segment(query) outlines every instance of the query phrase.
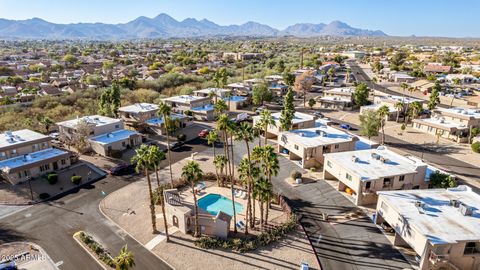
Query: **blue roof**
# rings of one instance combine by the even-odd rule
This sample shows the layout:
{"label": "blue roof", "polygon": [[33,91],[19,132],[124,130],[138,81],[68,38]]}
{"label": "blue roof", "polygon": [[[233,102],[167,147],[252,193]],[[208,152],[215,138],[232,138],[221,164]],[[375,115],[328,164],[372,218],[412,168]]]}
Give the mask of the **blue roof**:
{"label": "blue roof", "polygon": [[107,144],[128,139],[130,136],[139,134],[139,133],[132,131],[123,129],[114,132],[108,133],[103,134],[95,137],[90,138],[90,140],[101,144]]}
{"label": "blue roof", "polygon": [[67,154],[67,152],[56,148],[50,148],[39,151],[30,153],[31,154],[23,155],[19,156],[1,161],[0,162],[0,169],[7,172],[12,169],[35,163],[40,161],[45,160]]}

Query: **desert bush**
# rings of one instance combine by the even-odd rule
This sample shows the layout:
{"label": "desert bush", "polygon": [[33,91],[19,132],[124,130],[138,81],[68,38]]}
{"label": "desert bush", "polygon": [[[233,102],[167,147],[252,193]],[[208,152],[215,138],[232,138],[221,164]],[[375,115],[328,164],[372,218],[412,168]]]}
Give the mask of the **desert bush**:
{"label": "desert bush", "polygon": [[471,145],[472,151],[476,153],[480,153],[480,142],[476,142]]}
{"label": "desert bush", "polygon": [[50,185],[55,185],[53,184],[57,183],[58,179],[58,175],[55,173],[51,173],[47,175],[47,180]]}
{"label": "desert bush", "polygon": [[76,185],[79,185],[81,183],[82,177],[83,176],[79,176],[75,175],[71,177],[71,182]]}
{"label": "desert bush", "polygon": [[294,180],[298,178],[301,178],[302,176],[303,175],[299,172],[295,170],[290,173],[290,177]]}

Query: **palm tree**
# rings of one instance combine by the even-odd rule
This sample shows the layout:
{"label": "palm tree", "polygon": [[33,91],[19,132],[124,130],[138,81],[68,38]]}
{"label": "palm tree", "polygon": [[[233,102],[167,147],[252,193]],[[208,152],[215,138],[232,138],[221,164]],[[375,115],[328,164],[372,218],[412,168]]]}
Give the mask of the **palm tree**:
{"label": "palm tree", "polygon": [[221,114],[228,110],[228,106],[227,105],[223,99],[221,99],[217,101],[214,106],[214,111],[217,115],[220,114]]}
{"label": "palm tree", "polygon": [[164,126],[166,132],[167,144],[168,161],[169,165],[171,187],[173,187],[173,174],[171,165],[171,161],[170,140],[169,136],[170,122],[171,108],[169,105],[164,102],[160,102],[159,107],[157,114],[163,118]]}
{"label": "palm tree", "polygon": [[194,236],[199,238],[200,234],[198,218],[198,207],[196,194],[195,190],[195,186],[198,181],[203,177],[203,172],[200,168],[199,164],[196,162],[192,160],[187,163],[182,169],[182,177],[190,184],[192,191],[194,199],[195,225],[195,229]]}
{"label": "palm tree", "polygon": [[139,172],[143,169],[147,179],[150,199],[150,210],[152,225],[152,229],[153,233],[157,233],[156,224],[155,206],[152,188],[149,170],[152,166],[151,156],[149,152],[149,147],[146,145],[141,145],[136,151],[135,155],[131,160],[132,164],[136,164],[136,171]]}
{"label": "palm tree", "polygon": [[402,87],[403,93],[404,98],[405,96],[405,92],[407,88],[408,90],[409,86],[408,84],[403,82],[403,83],[400,84],[401,89]]}
{"label": "palm tree", "polygon": [[245,224],[246,222],[245,230],[245,234],[248,234],[249,221],[249,219],[251,223],[252,216],[251,209],[251,183],[252,181],[250,173],[252,165],[249,160],[248,158],[242,158],[242,160],[241,160],[238,168],[239,178],[242,182],[247,188],[247,195],[248,193],[247,202],[247,208],[245,218]]}
{"label": "palm tree", "polygon": [[404,103],[401,101],[397,101],[399,102],[396,102],[394,106],[397,111],[396,117],[396,121],[398,124],[400,113],[404,108]]}
{"label": "palm tree", "polygon": [[46,116],[41,116],[39,119],[39,123],[44,126],[45,129],[47,133],[49,132],[50,128],[54,123],[54,121],[48,117]]}
{"label": "palm tree", "polygon": [[218,96],[216,91],[211,91],[208,93],[208,97],[211,99],[214,98],[214,102],[216,105],[218,97]]}
{"label": "palm tree", "polygon": [[453,81],[454,87],[454,92],[452,96],[451,103],[450,101],[450,106],[452,106],[455,98],[455,95],[457,86],[461,85],[461,80],[459,78],[455,78],[451,81]]}
{"label": "palm tree", "polygon": [[162,209],[162,213],[163,217],[165,230],[166,239],[167,243],[169,241],[169,237],[167,220],[165,208],[165,199],[164,195],[165,185],[159,185],[157,188],[156,192],[157,198],[157,203],[160,203]]}
{"label": "palm tree", "polygon": [[165,153],[159,149],[156,145],[153,145],[149,147],[149,153],[152,163],[156,176],[157,183],[157,187],[160,187],[160,183],[158,171],[160,164],[160,163],[164,158],[165,160]]}
{"label": "palm tree", "polygon": [[418,117],[419,113],[423,110],[423,107],[421,103],[417,101],[413,101],[415,102],[412,102],[411,107],[412,112],[412,116],[414,119]]}
{"label": "palm tree", "polygon": [[347,84],[350,80],[350,76],[352,71],[350,67],[349,66],[346,70],[346,82]]}
{"label": "palm tree", "polygon": [[128,270],[132,267],[135,266],[134,255],[131,251],[128,250],[127,244],[125,244],[121,249],[118,255],[114,259],[116,270]]}
{"label": "palm tree", "polygon": [[256,186],[256,194],[260,203],[260,222],[261,228],[262,230],[265,223],[266,225],[266,220],[268,219],[268,215],[267,215],[264,220],[264,204],[267,203],[267,212],[268,210],[268,203],[273,194],[272,184],[264,177],[259,177],[255,184]]}
{"label": "palm tree", "polygon": [[[214,159],[213,164],[214,162],[215,167],[217,172],[220,171],[220,175],[224,176],[223,171],[228,161],[226,156],[222,155],[217,155]],[[217,184],[220,186],[220,184],[219,179]]]}
{"label": "palm tree", "polygon": [[[216,156],[216,149],[215,145],[218,140],[218,133],[214,130],[212,130],[208,133],[207,138],[207,142],[208,144],[213,146],[213,152],[214,162],[215,164]],[[217,183],[219,186],[219,181],[220,181],[217,167],[215,166],[216,171]]]}
{"label": "palm tree", "polygon": [[[254,149],[258,147],[254,147],[253,154],[254,159],[261,161],[261,165],[264,175],[270,184],[272,176],[276,176],[279,171],[279,164],[278,157],[274,149],[271,145],[265,145],[260,149]],[[267,202],[267,206],[265,218],[266,218],[264,222],[267,223],[268,221],[268,216],[270,205],[270,196]]]}
{"label": "palm tree", "polygon": [[[236,133],[236,140],[240,141],[244,141],[246,146],[247,152],[247,160],[248,164],[247,169],[248,169],[247,174],[248,179],[247,184],[247,214],[246,212],[247,219],[252,220],[251,197],[253,186],[253,179],[251,176],[252,173],[251,170],[252,165],[251,160],[251,156],[249,143],[253,141],[254,137],[253,138],[254,133],[252,125],[248,123],[243,122],[237,130]],[[247,227],[245,233],[249,233]],[[239,164],[242,165],[242,163]]]}
{"label": "palm tree", "polygon": [[385,134],[384,129],[385,123],[385,119],[389,114],[389,107],[385,105],[384,105],[380,107],[377,112],[380,119],[380,121],[382,132],[382,146],[385,142]]}
{"label": "palm tree", "polygon": [[264,135],[264,145],[267,145],[267,131],[269,126],[276,126],[276,123],[273,117],[271,112],[268,110],[263,110],[260,115],[260,117],[259,126],[263,129]]}

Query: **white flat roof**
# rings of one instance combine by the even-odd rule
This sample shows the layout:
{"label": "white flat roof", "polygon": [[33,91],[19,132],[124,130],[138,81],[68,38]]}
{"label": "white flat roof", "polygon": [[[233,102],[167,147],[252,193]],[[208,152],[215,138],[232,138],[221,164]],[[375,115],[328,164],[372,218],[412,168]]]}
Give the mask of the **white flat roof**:
{"label": "white flat roof", "polygon": [[417,123],[424,124],[429,126],[432,124],[440,126],[442,126],[449,129],[453,128],[460,129],[464,129],[468,128],[466,125],[459,122],[455,122],[447,121],[444,119],[440,117],[439,118],[433,117],[435,118],[415,119],[415,123]]}
{"label": "white flat roof", "polygon": [[285,143],[289,141],[294,143],[300,145],[305,148],[313,148],[325,145],[335,144],[352,141],[353,137],[345,132],[319,123],[315,128],[301,129],[286,132],[282,132],[278,137],[279,144]]}
{"label": "white flat roof", "polygon": [[193,101],[202,100],[202,99],[206,99],[206,97],[195,96],[191,95],[182,95],[178,96],[175,96],[163,99],[165,101],[167,101],[179,103],[189,104]]}
{"label": "white flat roof", "polygon": [[[294,117],[292,121],[292,124],[295,124],[304,122],[314,120],[315,117],[313,115],[297,112],[295,112]],[[277,112],[272,114],[273,119],[277,122],[277,126],[279,126],[280,116],[281,118],[281,112]],[[254,117],[260,119],[260,116],[256,116]]]}
{"label": "white flat roof", "polygon": [[480,109],[473,109],[455,108],[438,108],[437,111],[443,112],[460,115],[466,117],[472,117],[478,119],[480,119]]}
{"label": "white flat roof", "polygon": [[[409,104],[413,102],[419,102],[423,103],[424,102],[423,100],[409,97],[405,97],[396,95],[377,95],[374,97],[374,101],[375,99],[386,100],[390,100],[394,102],[402,102],[406,104],[408,103]],[[377,102],[376,100],[375,102]]]}
{"label": "white flat roof", "polygon": [[323,91],[326,93],[352,93],[356,90],[353,88],[348,87],[344,87],[342,88],[334,88],[329,90]]}
{"label": "white flat roof", "polygon": [[119,122],[120,124],[121,120],[104,116],[97,115],[93,115],[91,116],[87,116],[81,117],[74,119],[61,122],[58,122],[57,125],[66,127],[73,128],[78,125],[79,121],[85,121],[90,124],[92,124],[96,126],[101,126],[110,124]]}
{"label": "white flat roof", "polygon": [[[338,165],[358,176],[364,181],[380,179],[385,177],[415,173],[417,172],[417,167],[422,166],[426,166],[426,164],[419,160],[409,158],[398,154],[382,146],[377,147],[379,148],[354,151],[341,152],[324,154],[325,157],[333,161]],[[387,161],[383,162],[379,159],[375,159],[373,155],[378,155]],[[358,161],[353,161],[355,156]]]}
{"label": "white flat roof", "polygon": [[[383,106],[384,105],[378,104],[373,104],[369,105],[361,106],[361,109],[371,110],[375,110],[375,111],[379,109],[379,108]],[[388,107],[390,113],[397,112],[397,111],[394,107],[394,106],[385,105]]]}
{"label": "white flat roof", "polygon": [[140,134],[134,131],[122,129],[117,131],[112,132],[103,134],[90,138],[89,140],[97,143],[106,145],[111,143],[128,139],[130,136]]}
{"label": "white flat roof", "polygon": [[25,129],[22,130],[12,131],[7,131],[5,132],[0,134],[0,149],[9,146],[24,143],[29,141],[33,141],[45,138],[49,138],[50,137],[31,130]]}
{"label": "white flat roof", "polygon": [[[413,227],[424,236],[428,238],[431,243],[439,244],[446,243],[455,243],[459,241],[476,241],[480,240],[480,195],[472,191],[470,187],[464,186],[458,186],[457,188],[443,189],[413,190],[391,191],[383,191],[377,192],[396,212],[407,220],[409,225]],[[461,213],[458,208],[450,205],[450,200],[458,200],[466,205],[474,208],[472,216],[466,216]],[[414,204],[418,201],[423,202],[425,205],[422,209]]]}
{"label": "white flat roof", "polygon": [[118,111],[132,113],[138,113],[149,112],[154,110],[158,110],[159,106],[155,104],[147,103],[136,103],[134,104],[122,107],[119,108]]}
{"label": "white flat roof", "polygon": [[220,96],[223,94],[221,93],[231,92],[231,90],[230,89],[216,88],[207,88],[205,89],[204,89],[193,91],[195,93],[201,93],[208,94],[212,92],[213,92]]}
{"label": "white flat roof", "polygon": [[344,102],[352,102],[352,100],[347,98],[343,98],[332,96],[324,96],[326,97],[321,97],[320,100],[327,101]]}

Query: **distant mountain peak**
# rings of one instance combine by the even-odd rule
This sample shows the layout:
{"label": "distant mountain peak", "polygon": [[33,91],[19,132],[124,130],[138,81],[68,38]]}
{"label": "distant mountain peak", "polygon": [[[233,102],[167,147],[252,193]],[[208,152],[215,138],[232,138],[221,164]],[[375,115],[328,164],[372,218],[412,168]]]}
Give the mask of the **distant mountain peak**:
{"label": "distant mountain peak", "polygon": [[57,24],[48,22],[40,18],[34,18],[26,20],[10,20],[0,19],[0,38],[17,38],[26,39],[33,38],[56,39],[97,39],[101,40],[116,39],[161,38],[175,37],[179,38],[221,36],[247,36],[270,37],[288,35],[302,37],[311,37],[327,35],[338,36],[385,36],[386,34],[378,30],[374,31],[355,28],[343,22],[336,20],[328,24],[300,23],[292,25],[281,31],[261,23],[249,21],[240,25],[232,25],[222,26],[206,19],[187,18],[182,21],[178,21],[166,13],[161,13],[153,18],[141,16],[129,22],[121,24],[89,23],[65,24]]}

